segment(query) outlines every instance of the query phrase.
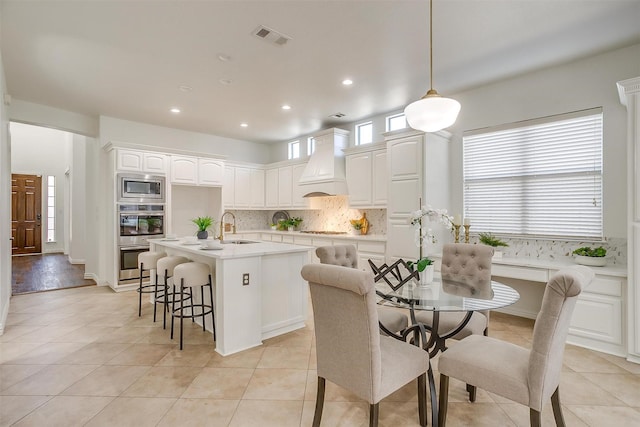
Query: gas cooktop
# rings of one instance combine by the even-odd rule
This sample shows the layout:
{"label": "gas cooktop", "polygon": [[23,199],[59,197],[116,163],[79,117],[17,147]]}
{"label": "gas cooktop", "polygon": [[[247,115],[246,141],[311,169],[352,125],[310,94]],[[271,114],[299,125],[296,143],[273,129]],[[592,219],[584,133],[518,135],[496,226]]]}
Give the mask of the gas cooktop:
{"label": "gas cooktop", "polygon": [[347,232],[333,231],[316,231],[302,230],[301,233],[313,234],[317,234],[336,235],[347,234]]}

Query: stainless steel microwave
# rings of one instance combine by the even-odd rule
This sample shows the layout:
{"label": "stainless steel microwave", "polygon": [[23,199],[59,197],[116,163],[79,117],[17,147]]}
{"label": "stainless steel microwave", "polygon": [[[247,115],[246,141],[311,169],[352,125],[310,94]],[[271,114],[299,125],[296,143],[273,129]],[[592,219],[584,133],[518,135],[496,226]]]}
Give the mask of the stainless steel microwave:
{"label": "stainless steel microwave", "polygon": [[118,201],[121,203],[165,203],[165,178],[161,176],[157,176],[137,174],[118,174],[117,180],[118,184]]}

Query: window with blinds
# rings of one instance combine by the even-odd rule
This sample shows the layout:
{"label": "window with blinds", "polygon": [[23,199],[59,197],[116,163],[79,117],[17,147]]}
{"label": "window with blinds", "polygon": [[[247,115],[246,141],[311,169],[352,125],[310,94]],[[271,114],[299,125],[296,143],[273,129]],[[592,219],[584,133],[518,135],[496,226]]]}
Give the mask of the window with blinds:
{"label": "window with blinds", "polygon": [[488,232],[515,237],[558,238],[598,240],[603,238],[602,184],[602,109],[598,108],[473,131],[464,133],[463,140],[464,194],[464,216],[471,219],[474,232]]}

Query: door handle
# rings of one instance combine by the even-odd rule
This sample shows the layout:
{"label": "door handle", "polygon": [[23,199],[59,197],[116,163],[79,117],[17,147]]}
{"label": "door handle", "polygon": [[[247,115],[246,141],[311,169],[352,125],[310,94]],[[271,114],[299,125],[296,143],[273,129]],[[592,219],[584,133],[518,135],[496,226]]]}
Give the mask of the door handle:
{"label": "door handle", "polygon": [[37,214],[36,217],[37,220],[41,220],[41,214]]}

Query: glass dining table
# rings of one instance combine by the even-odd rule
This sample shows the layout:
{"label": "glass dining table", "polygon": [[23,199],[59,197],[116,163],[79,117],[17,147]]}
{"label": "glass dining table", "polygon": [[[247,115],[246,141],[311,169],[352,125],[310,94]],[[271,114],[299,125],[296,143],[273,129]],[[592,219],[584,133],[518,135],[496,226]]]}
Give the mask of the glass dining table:
{"label": "glass dining table", "polygon": [[[518,301],[520,296],[516,290],[505,284],[495,281],[482,284],[476,283],[477,279],[473,276],[449,275],[444,279],[437,274],[432,283],[421,285],[415,280],[410,280],[395,286],[393,281],[377,281],[376,286],[376,292],[378,296],[378,304],[403,308],[409,310],[411,324],[404,334],[405,339],[410,333],[414,334],[413,340],[420,339],[423,349],[428,352],[430,357],[434,357],[438,352],[446,350],[445,341],[458,333],[467,325],[474,311],[492,310],[508,306]],[[449,331],[443,332],[439,331],[440,316],[441,312],[454,312],[465,313],[459,324]],[[416,310],[432,312],[432,325],[423,324],[420,326],[415,317]],[[389,335],[397,335],[380,325],[382,330]],[[419,335],[422,328],[430,334],[427,340],[425,334]]]}

